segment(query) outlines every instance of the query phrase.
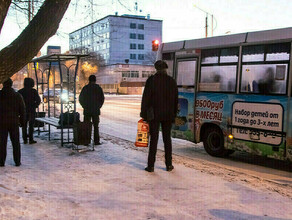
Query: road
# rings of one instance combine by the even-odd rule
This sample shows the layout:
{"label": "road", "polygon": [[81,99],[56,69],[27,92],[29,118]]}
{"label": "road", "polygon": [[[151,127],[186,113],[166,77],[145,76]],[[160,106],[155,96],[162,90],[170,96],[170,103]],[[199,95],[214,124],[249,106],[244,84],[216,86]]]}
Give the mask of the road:
{"label": "road", "polygon": [[[173,145],[174,163],[181,163],[199,170],[216,175],[219,175],[227,179],[239,179],[242,181],[247,181],[256,186],[262,185],[264,181],[266,187],[275,191],[278,191],[282,194],[292,196],[292,163],[253,155],[243,152],[236,152],[228,157],[226,158],[220,158],[212,157],[205,152],[202,143],[196,144],[188,141],[177,139],[173,139]],[[111,95],[106,95],[104,104],[101,110],[100,125],[101,138],[105,136],[112,139],[117,138],[127,141],[132,145],[136,137],[137,123],[139,119],[141,96]],[[163,144],[160,133],[160,138],[158,148],[163,154]],[[77,103],[77,111],[80,113],[82,121],[82,107]]]}
{"label": "road", "polygon": [[[197,144],[179,139],[173,139],[173,153],[178,156],[194,161],[198,162],[198,166],[205,164],[210,168],[209,171],[215,170],[214,167],[227,170],[246,175],[256,178],[260,178],[273,183],[280,185],[292,187],[292,164],[287,162],[257,156],[242,152],[236,152],[227,158],[218,158],[209,156],[204,149],[202,143]],[[105,101],[104,105],[101,110],[101,116],[100,129],[102,133],[118,137],[129,141],[134,142],[137,128],[137,122],[139,119],[141,96],[125,96],[107,95]],[[159,144],[159,149],[163,149],[163,144],[161,138]]]}

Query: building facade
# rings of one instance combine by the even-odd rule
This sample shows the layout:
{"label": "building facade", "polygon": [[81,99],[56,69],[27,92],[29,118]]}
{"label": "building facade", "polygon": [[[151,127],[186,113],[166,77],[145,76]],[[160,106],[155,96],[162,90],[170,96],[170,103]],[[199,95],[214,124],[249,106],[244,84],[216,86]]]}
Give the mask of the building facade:
{"label": "building facade", "polygon": [[95,52],[103,59],[106,65],[110,65],[120,63],[147,65],[153,65],[153,59],[156,53],[152,51],[152,40],[159,40],[160,43],[162,39],[162,20],[156,20],[150,19],[150,16],[122,15],[123,16],[114,15],[110,15],[77,30],[69,34],[69,43],[70,51],[76,51],[84,53]]}
{"label": "building facade", "polygon": [[142,94],[144,85],[146,81],[149,76],[154,74],[155,72],[153,65],[126,64],[115,64],[111,65],[108,65],[100,67],[98,72],[96,75],[97,79],[97,83],[102,87],[105,93],[126,94]]}

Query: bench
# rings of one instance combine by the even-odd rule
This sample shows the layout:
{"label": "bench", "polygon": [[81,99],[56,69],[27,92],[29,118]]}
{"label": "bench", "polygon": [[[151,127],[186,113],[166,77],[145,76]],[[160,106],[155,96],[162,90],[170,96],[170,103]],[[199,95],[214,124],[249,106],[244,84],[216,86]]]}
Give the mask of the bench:
{"label": "bench", "polygon": [[[34,120],[41,122],[42,122],[49,125],[49,130],[46,131],[49,132],[49,141],[50,139],[50,126],[53,126],[57,128],[62,130],[61,133],[61,139],[54,139],[57,140],[61,140],[61,147],[65,143],[73,143],[72,141],[70,142],[69,139],[69,130],[68,133],[68,141],[66,142],[64,142],[63,137],[63,129],[73,129],[73,125],[65,125],[61,126],[59,123],[59,118],[51,117],[38,117]],[[38,130],[38,135],[40,135],[40,130]]]}
{"label": "bench", "polygon": [[[51,125],[57,128],[57,129],[61,129],[62,127],[59,123],[59,118],[51,117],[40,117],[42,118],[37,118],[35,119],[36,121],[43,122],[43,123]],[[73,125],[63,125],[63,129],[66,128],[73,128]]]}

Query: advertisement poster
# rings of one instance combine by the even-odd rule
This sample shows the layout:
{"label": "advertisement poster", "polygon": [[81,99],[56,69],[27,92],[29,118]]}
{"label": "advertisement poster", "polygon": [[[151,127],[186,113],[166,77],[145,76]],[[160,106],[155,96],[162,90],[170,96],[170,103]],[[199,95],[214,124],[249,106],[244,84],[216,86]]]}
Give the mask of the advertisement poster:
{"label": "advertisement poster", "polygon": [[262,103],[235,102],[234,102],[232,110],[232,125],[235,126],[232,130],[235,139],[248,140],[256,142],[265,143],[273,145],[280,145],[282,141],[282,136],[278,133],[283,131],[283,108],[280,104]]}

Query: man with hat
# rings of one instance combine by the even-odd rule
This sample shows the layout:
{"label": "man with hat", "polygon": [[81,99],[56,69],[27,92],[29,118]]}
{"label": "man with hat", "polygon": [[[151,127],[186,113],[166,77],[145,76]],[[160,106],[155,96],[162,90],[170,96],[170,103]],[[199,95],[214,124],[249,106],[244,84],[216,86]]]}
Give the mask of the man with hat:
{"label": "man with hat", "polygon": [[165,158],[166,170],[169,171],[173,170],[174,168],[172,164],[172,153],[171,132],[171,128],[177,113],[178,107],[178,91],[176,81],[171,77],[167,74],[167,70],[168,66],[166,62],[161,60],[157,60],[154,65],[157,72],[152,76],[147,79],[142,98],[141,109],[140,116],[149,123],[150,131],[150,144],[148,158],[148,166],[144,169],[149,172],[154,172],[154,166],[157,149],[157,145],[159,136],[159,128],[161,124],[165,153]]}
{"label": "man with hat", "polygon": [[79,97],[79,101],[84,110],[84,120],[85,122],[89,122],[92,120],[94,128],[94,145],[100,145],[99,126],[99,121],[100,109],[103,105],[104,101],[104,94],[102,88],[97,84],[96,83],[96,76],[94,75],[90,75],[89,78],[89,84],[83,87]]}
{"label": "man with hat", "polygon": [[0,92],[0,167],[5,166],[5,162],[7,153],[7,146],[8,132],[9,134],[13,149],[13,153],[14,161],[16,166],[21,166],[21,153],[19,137],[19,124],[24,125],[25,113],[25,105],[22,96],[13,89],[12,86],[13,82],[10,78],[3,83],[3,88]]}

